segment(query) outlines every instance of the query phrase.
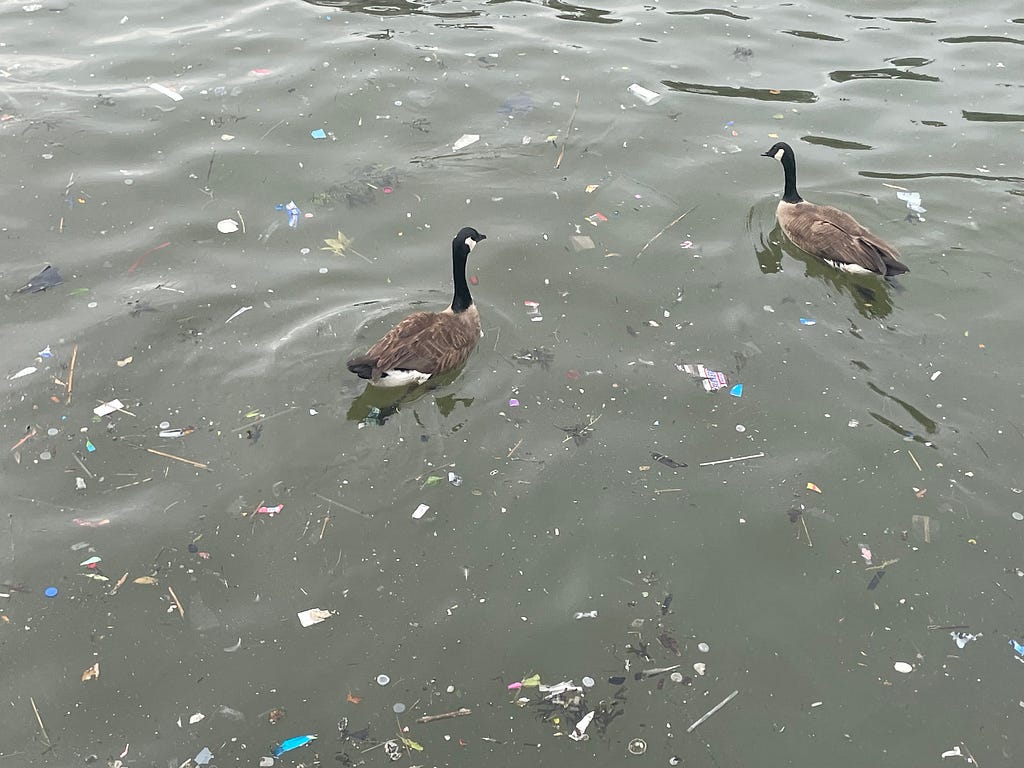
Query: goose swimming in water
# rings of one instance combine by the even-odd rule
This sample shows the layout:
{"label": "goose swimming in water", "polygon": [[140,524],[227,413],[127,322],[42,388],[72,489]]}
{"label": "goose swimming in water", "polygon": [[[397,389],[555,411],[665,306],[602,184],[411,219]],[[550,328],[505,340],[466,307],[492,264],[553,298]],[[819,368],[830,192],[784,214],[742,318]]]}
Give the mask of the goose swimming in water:
{"label": "goose swimming in water", "polygon": [[464,227],[452,240],[452,258],[454,282],[454,295],[450,306],[439,312],[417,312],[406,317],[386,334],[363,355],[357,355],[347,361],[348,370],[380,387],[391,387],[423,383],[432,377],[456,369],[467,361],[481,335],[480,316],[469,290],[466,274],[467,260],[471,250],[487,236],[470,227]]}
{"label": "goose swimming in water", "polygon": [[875,274],[885,277],[906,273],[910,270],[901,260],[897,250],[862,226],[852,216],[834,207],[814,204],[801,199],[796,186],[796,165],[794,151],[787,143],[778,142],[762,155],[778,160],[783,166],[785,179],[784,194],[777,207],[777,218],[783,232],[791,242],[805,252],[822,260],[841,271],[860,274]]}

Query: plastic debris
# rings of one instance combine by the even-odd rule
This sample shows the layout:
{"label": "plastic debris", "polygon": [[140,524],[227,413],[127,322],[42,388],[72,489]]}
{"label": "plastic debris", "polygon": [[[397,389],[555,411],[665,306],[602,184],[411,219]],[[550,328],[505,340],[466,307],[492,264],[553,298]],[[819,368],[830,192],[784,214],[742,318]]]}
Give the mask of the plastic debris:
{"label": "plastic debris", "polygon": [[205,746],[193,759],[196,765],[201,766],[209,764],[214,759],[214,755],[210,749]]}
{"label": "plastic debris", "polygon": [[303,746],[318,738],[316,734],[309,734],[290,738],[283,741],[277,747],[272,750],[274,757],[278,757],[287,752]]}
{"label": "plastic debris", "polygon": [[18,289],[16,293],[37,293],[61,284],[64,280],[57,268],[49,265],[43,267],[43,271],[34,277]]}
{"label": "plastic debris", "polygon": [[897,191],[896,195],[898,199],[905,202],[907,209],[912,213],[908,213],[907,219],[912,221],[915,217],[915,213],[917,220],[924,222],[924,218],[920,214],[927,212],[921,205],[922,200],[921,196],[918,192],[910,191]]}
{"label": "plastic debris", "polygon": [[311,131],[310,134],[313,139],[326,139],[327,134],[324,129],[319,128]]}
{"label": "plastic debris", "polygon": [[429,505],[424,504],[420,503],[417,507],[412,514],[412,519],[421,519],[426,513],[430,509]]}
{"label": "plastic debris", "polygon": [[662,95],[655,92],[635,83],[630,85],[627,89],[629,93],[648,106],[652,106],[657,103],[662,99]]}
{"label": "plastic debris", "polygon": [[85,445],[87,452],[91,453],[97,451],[96,447],[90,440],[86,439]]}
{"label": "plastic debris", "polygon": [[595,711],[593,710],[584,715],[575,725],[573,730],[569,735],[570,738],[576,741],[581,741],[589,739],[589,737],[585,732],[595,716]]}
{"label": "plastic debris", "polygon": [[385,674],[379,674],[375,679],[375,680],[379,686],[387,686],[390,682],[390,677]]}
{"label": "plastic debris", "polygon": [[230,323],[230,322],[246,312],[252,310],[254,306],[243,306],[234,312],[230,317],[225,320],[225,324]]}
{"label": "plastic debris", "polygon": [[578,612],[574,613],[574,619],[579,620],[587,618],[598,618],[598,610],[592,610],[588,611]]}
{"label": "plastic debris", "polygon": [[280,504],[270,507],[262,505],[255,510],[253,514],[265,514],[271,517],[279,513],[283,510],[283,504]]}
{"label": "plastic debris", "polygon": [[9,376],[8,375],[8,380],[14,380],[30,374],[35,373],[38,369],[34,366],[28,366]]}
{"label": "plastic debris", "polygon": [[448,482],[454,487],[460,487],[463,481],[462,477],[453,472],[448,472]]}
{"label": "plastic debris", "polygon": [[202,712],[198,712],[193,714],[189,717],[188,722],[191,726],[204,720],[206,716]]}
{"label": "plastic debris", "polygon": [[293,201],[286,204],[276,204],[275,209],[280,211],[282,210],[287,212],[288,218],[288,226],[294,229],[298,227],[299,220],[302,215],[301,211]]}
{"label": "plastic debris", "polygon": [[949,750],[946,751],[941,754],[941,758],[945,759],[949,757],[964,757],[964,756],[959,745]]}
{"label": "plastic debris", "polygon": [[880,570],[874,574],[867,587],[868,591],[873,591],[878,585],[885,574],[885,570]]}
{"label": "plastic debris", "polygon": [[159,93],[177,102],[183,100],[184,97],[180,94],[158,83],[150,83],[149,87]]}
{"label": "plastic debris", "polygon": [[735,384],[729,391],[730,395],[738,398],[742,397],[743,391],[743,384]]}
{"label": "plastic debris", "polygon": [[1024,645],[1015,640],[1011,639],[1009,643],[1017,654],[1024,657]]}
{"label": "plastic debris", "polygon": [[98,679],[100,675],[100,667],[98,661],[91,666],[84,670],[81,676],[81,681],[85,682]]}
{"label": "plastic debris", "polygon": [[301,626],[308,627],[320,623],[329,618],[335,615],[332,611],[317,608],[313,608],[302,611],[297,614]]}
{"label": "plastic debris", "polygon": [[894,670],[902,674],[908,674],[914,670],[913,666],[907,662],[899,661],[895,662],[893,666]]}
{"label": "plastic debris", "polygon": [[458,151],[479,141],[480,136],[476,134],[463,134],[460,138],[455,141],[452,146],[452,151]]}
{"label": "plastic debris", "polygon": [[983,635],[980,633],[974,634],[961,631],[952,631],[950,634],[959,649],[963,649],[968,643],[977,639]]}
{"label": "plastic debris", "polygon": [[702,385],[706,391],[710,392],[718,390],[728,386],[728,381],[727,377],[723,372],[711,370],[700,364],[677,364],[676,369],[691,376],[702,380]]}
{"label": "plastic debris", "polygon": [[114,412],[119,411],[124,409],[124,404],[118,399],[114,399],[94,408],[93,411],[96,416],[102,417]]}
{"label": "plastic debris", "polygon": [[651,459],[660,463],[668,467],[676,469],[681,468],[685,468],[689,465],[677,461],[670,457],[664,454],[656,452],[651,452]]}
{"label": "plastic debris", "polygon": [[799,320],[800,324],[807,326],[812,326],[816,324],[816,320],[810,318],[800,317]]}
{"label": "plastic debris", "polygon": [[218,221],[217,226],[218,231],[225,234],[237,232],[239,229],[239,224],[233,219],[228,218]]}
{"label": "plastic debris", "polygon": [[572,237],[570,241],[575,252],[593,249],[596,247],[592,238],[587,235],[576,235]]}
{"label": "plastic debris", "polygon": [[54,356],[49,344],[45,348],[37,353],[39,357],[46,359],[51,358]]}
{"label": "plastic debris", "polygon": [[51,586],[44,589],[44,595],[49,598],[55,598],[58,594],[58,588]]}
{"label": "plastic debris", "polygon": [[627,750],[631,755],[638,756],[643,755],[647,750],[647,745],[646,741],[640,738],[632,738],[627,745]]}
{"label": "plastic debris", "polygon": [[814,492],[820,494],[822,493],[821,489],[817,485],[812,482],[808,482],[806,485],[806,489]]}

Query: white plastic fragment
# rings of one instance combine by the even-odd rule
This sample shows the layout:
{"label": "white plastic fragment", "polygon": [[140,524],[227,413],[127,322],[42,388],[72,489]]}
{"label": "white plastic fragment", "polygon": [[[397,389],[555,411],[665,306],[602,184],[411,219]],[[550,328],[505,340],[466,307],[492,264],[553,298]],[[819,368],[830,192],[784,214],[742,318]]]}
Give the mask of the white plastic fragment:
{"label": "white plastic fragment", "polygon": [[631,94],[646,105],[651,106],[661,101],[662,95],[646,88],[635,83],[630,85],[627,89]]}
{"label": "white plastic fragment", "polygon": [[592,710],[586,714],[578,721],[573,730],[569,735],[570,738],[576,741],[581,741],[588,738],[585,733],[586,730],[595,716],[595,711]]}
{"label": "white plastic fragment", "polygon": [[85,480],[81,477],[77,475],[75,479],[76,483],[76,490],[86,490],[87,486]]}
{"label": "white plastic fragment", "polygon": [[423,504],[421,502],[412,514],[412,519],[419,519],[423,517],[429,509],[429,505]]}
{"label": "white plastic fragment", "polygon": [[574,614],[574,619],[579,620],[589,618],[598,618],[598,610],[592,610],[588,611],[576,612]]}
{"label": "white plastic fragment", "polygon": [[149,87],[161,94],[166,96],[174,101],[181,101],[184,97],[180,94],[158,83],[150,83]]}
{"label": "white plastic fragment", "polygon": [[205,719],[205,714],[198,712],[191,715],[188,721],[191,726],[198,723]]}
{"label": "white plastic fragment", "polygon": [[94,408],[93,411],[96,416],[104,416],[116,411],[125,409],[123,403],[118,399],[114,399]]}
{"label": "white plastic fragment", "polygon": [[452,146],[452,151],[458,151],[475,143],[480,140],[480,136],[476,134],[463,134],[460,138],[455,141]]}
{"label": "white plastic fragment", "polygon": [[950,757],[964,757],[959,745],[942,753],[941,756],[944,759]]}
{"label": "white plastic fragment", "polygon": [[942,371],[936,371],[931,375],[930,380],[934,382],[942,373]]}
{"label": "white plastic fragment", "polygon": [[894,670],[902,674],[908,674],[914,670],[913,666],[907,662],[899,661],[894,663]]}
{"label": "white plastic fragment", "polygon": [[321,622],[333,616],[334,612],[327,610],[316,608],[312,608],[299,612],[297,615],[302,627],[308,627]]}
{"label": "white plastic fragment", "polygon": [[239,229],[239,224],[233,219],[228,218],[220,220],[217,224],[217,230],[225,234],[237,232]]}
{"label": "white plastic fragment", "polygon": [[9,376],[7,380],[13,380],[34,373],[38,370],[35,366],[28,366]]}
{"label": "white plastic fragment", "polygon": [[230,323],[230,322],[246,312],[252,310],[254,306],[243,306],[235,312],[228,318],[225,320],[225,324]]}

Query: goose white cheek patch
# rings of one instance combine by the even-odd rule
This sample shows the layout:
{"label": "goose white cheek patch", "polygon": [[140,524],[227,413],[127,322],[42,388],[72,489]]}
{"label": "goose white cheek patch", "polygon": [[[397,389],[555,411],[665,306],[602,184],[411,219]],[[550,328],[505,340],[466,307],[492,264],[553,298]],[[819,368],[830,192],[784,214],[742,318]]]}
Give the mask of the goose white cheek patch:
{"label": "goose white cheek patch", "polygon": [[785,153],[785,150],[781,149],[780,149],[775,153],[774,158],[780,162]]}
{"label": "goose white cheek patch", "polygon": [[467,237],[465,242],[470,251],[474,249],[478,242],[471,237]]}

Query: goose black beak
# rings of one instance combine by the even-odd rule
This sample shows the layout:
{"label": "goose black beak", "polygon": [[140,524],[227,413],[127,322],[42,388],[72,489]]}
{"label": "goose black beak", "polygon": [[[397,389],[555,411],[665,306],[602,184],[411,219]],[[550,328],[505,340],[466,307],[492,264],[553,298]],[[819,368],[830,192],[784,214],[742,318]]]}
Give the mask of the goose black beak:
{"label": "goose black beak", "polygon": [[767,152],[761,153],[761,156],[772,158],[774,159],[774,155],[769,151],[765,151]]}
{"label": "goose black beak", "polygon": [[485,234],[478,232],[478,242],[487,239],[487,237]]}

